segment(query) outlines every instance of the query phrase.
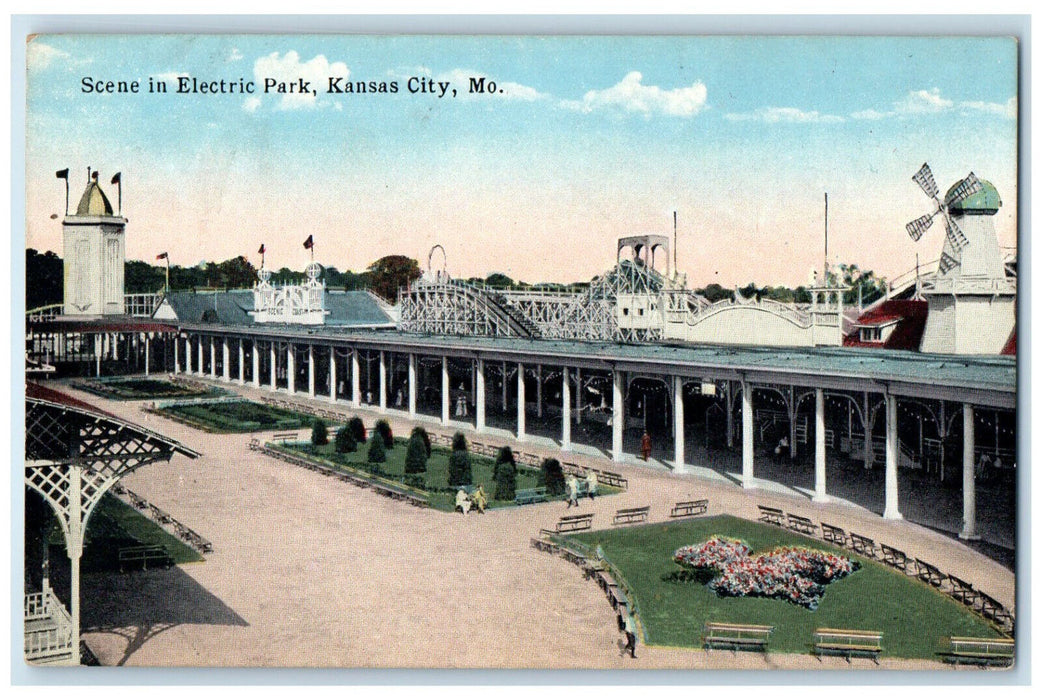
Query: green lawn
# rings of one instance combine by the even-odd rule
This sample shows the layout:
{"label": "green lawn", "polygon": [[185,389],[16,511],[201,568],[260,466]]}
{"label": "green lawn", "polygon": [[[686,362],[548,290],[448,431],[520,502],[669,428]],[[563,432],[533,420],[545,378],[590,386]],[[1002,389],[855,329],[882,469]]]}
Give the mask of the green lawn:
{"label": "green lawn", "polygon": [[315,418],[309,415],[249,401],[189,404],[165,407],[158,410],[209,432],[228,433],[238,433],[265,430],[292,430],[311,427]]}
{"label": "green lawn", "polygon": [[76,387],[105,398],[113,400],[139,400],[173,398],[187,398],[219,395],[225,393],[217,389],[208,389],[196,388],[160,379],[144,378],[120,379],[93,380],[77,383]]}
{"label": "green lawn", "polygon": [[[127,504],[110,494],[105,494],[88,521],[84,551],[81,561],[81,571],[119,570],[118,552],[121,547],[148,545],[162,545],[174,562],[179,564],[204,560],[202,555]],[[56,526],[52,531],[49,540],[52,546],[59,546],[64,549],[64,538]]]}
{"label": "green lawn", "polygon": [[[606,531],[596,531],[572,536],[589,546],[601,545],[607,558],[620,572],[635,592],[639,615],[652,645],[700,647],[703,623],[709,621],[775,625],[769,648],[781,652],[812,653],[813,631],[820,627],[884,631],[884,656],[937,659],[947,636],[1002,637],[989,623],[949,597],[915,579],[903,575],[875,561],[781,529],[722,515],[668,524],[656,524]],[[781,600],[758,598],[720,598],[700,582],[673,578],[681,569],[671,557],[680,546],[701,543],[716,534],[742,539],[757,553],[781,545],[798,545],[838,553],[860,562],[863,568],[828,586],[816,612]]]}
{"label": "green lawn", "polygon": [[[363,474],[374,473],[400,483],[404,477],[404,465],[408,440],[396,438],[394,447],[387,451],[387,461],[379,465],[369,465],[367,461],[367,445],[360,445],[354,453],[337,454],[332,444],[319,447],[304,443],[283,446],[284,449],[296,451],[321,459],[334,467],[351,469]],[[423,490],[427,493],[431,507],[451,512],[455,506],[455,490],[448,487],[448,462],[450,450],[437,446],[432,446],[432,452],[427,464],[427,470],[423,475]],[[490,508],[514,505],[514,501],[504,501],[494,500],[495,488],[493,477],[494,459],[471,453],[473,484],[482,486],[490,501]],[[539,470],[518,466],[517,489],[535,488],[538,484]],[[603,495],[610,495],[618,490],[602,486],[599,491]],[[378,466],[379,472],[373,472],[373,466]]]}

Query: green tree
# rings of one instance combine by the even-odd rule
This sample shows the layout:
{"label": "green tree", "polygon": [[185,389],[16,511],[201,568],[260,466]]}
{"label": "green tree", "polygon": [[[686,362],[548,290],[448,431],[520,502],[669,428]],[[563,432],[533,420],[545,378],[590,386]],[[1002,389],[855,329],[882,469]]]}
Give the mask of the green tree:
{"label": "green tree", "polygon": [[352,432],[356,442],[363,443],[366,441],[366,429],[361,418],[357,416],[352,416],[349,420],[347,424],[348,429]]}
{"label": "green tree", "polygon": [[383,439],[375,430],[368,442],[368,453],[367,458],[369,463],[374,464],[378,464],[386,462],[386,453]]}
{"label": "green tree", "polygon": [[491,274],[483,281],[489,286],[497,288],[511,288],[514,284],[514,280],[505,274],[496,272]]}
{"label": "green tree", "polygon": [[462,432],[457,432],[453,435],[452,442],[452,451],[467,451],[468,447],[466,439]]}
{"label": "green tree", "polygon": [[452,446],[452,452],[449,459],[448,470],[448,482],[450,486],[455,487],[472,483],[472,473],[470,456],[467,450],[467,443],[465,437],[460,431],[453,435]]}
{"label": "green tree", "polygon": [[542,461],[539,480],[539,485],[546,487],[549,494],[553,496],[562,494],[565,490],[565,480],[562,466],[558,460],[551,458],[547,458]]}
{"label": "green tree", "polygon": [[407,448],[405,463],[405,474],[411,474],[426,472],[428,455],[426,446],[422,436],[414,431],[410,437]]}
{"label": "green tree", "polygon": [[312,427],[311,440],[312,444],[316,446],[320,446],[328,444],[329,440],[328,435],[328,427],[324,420],[320,419],[315,419]]}
{"label": "green tree", "polygon": [[431,456],[432,447],[430,437],[426,430],[420,426],[415,426],[412,430],[410,439],[418,435],[424,444],[427,458]]}
{"label": "green tree", "polygon": [[393,433],[389,422],[385,419],[379,419],[375,425],[375,432],[381,436],[387,449],[393,448]]}
{"label": "green tree", "polygon": [[372,292],[393,303],[397,301],[398,290],[416,280],[422,275],[416,260],[400,255],[390,255],[379,259],[368,267],[370,287]]}
{"label": "green tree", "polygon": [[347,426],[343,426],[337,430],[335,437],[335,448],[337,453],[348,453],[355,452],[357,448],[357,443],[351,430]]}
{"label": "green tree", "polygon": [[243,255],[227,260],[217,265],[216,274],[218,281],[217,286],[232,289],[240,289],[251,288],[257,279],[257,270]]}
{"label": "green tree", "polygon": [[514,456],[509,446],[505,446],[498,453],[494,469],[495,493],[495,499],[506,501],[515,500],[517,471]]}
{"label": "green tree", "polygon": [[30,247],[26,252],[26,310],[63,302],[63,261],[59,256],[49,250],[42,254]]}

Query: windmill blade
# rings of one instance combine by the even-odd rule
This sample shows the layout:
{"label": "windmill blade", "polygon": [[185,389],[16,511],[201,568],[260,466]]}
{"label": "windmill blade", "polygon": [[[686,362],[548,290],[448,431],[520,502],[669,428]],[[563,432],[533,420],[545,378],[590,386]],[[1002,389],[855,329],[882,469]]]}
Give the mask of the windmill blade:
{"label": "windmill blade", "polygon": [[945,220],[947,235],[947,239],[954,249],[960,252],[969,245],[969,241],[965,236],[954,220],[946,216]]}
{"label": "windmill blade", "polygon": [[918,241],[922,236],[932,225],[934,215],[927,214],[920,217],[906,224],[906,229],[909,235],[914,241]]}
{"label": "windmill blade", "polygon": [[952,256],[947,253],[942,252],[942,255],[938,267],[938,271],[943,275],[958,265],[958,261]]}
{"label": "windmill blade", "polygon": [[945,198],[944,207],[949,207],[953,204],[969,197],[983,189],[983,185],[971,170],[968,176],[958,183],[952,190],[949,196]]}
{"label": "windmill blade", "polygon": [[917,173],[913,176],[912,180],[931,198],[936,198],[939,192],[932,172],[928,164],[924,163]]}

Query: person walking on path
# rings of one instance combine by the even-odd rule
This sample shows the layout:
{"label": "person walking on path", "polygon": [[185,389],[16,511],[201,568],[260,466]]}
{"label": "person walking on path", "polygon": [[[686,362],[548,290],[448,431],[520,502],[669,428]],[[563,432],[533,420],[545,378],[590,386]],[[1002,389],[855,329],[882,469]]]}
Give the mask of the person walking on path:
{"label": "person walking on path", "polygon": [[570,508],[574,505],[578,507],[578,481],[574,475],[569,475],[566,480],[567,499],[568,503],[567,507]]}
{"label": "person walking on path", "polygon": [[595,474],[591,469],[587,469],[585,473],[585,479],[587,487],[587,494],[592,501],[597,494],[598,482]]}
{"label": "person walking on path", "polygon": [[641,451],[643,460],[648,462],[651,452],[651,436],[645,431],[641,439]]}
{"label": "person walking on path", "polygon": [[627,611],[624,621],[624,631],[626,635],[626,645],[623,654],[624,656],[627,649],[630,653],[630,657],[635,659],[636,637],[636,622],[631,611]]}

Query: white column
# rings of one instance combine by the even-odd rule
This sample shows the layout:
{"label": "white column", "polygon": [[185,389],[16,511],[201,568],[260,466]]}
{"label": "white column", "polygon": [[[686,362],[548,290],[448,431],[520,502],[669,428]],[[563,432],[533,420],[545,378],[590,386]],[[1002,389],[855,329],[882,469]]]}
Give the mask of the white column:
{"label": "white column", "polygon": [[251,348],[252,364],[252,382],[253,386],[259,388],[260,386],[260,353],[259,353],[256,339],[253,339]]}
{"label": "white column", "polygon": [[504,360],[502,363],[502,385],[501,390],[502,398],[502,409],[505,414],[507,407],[507,364]]}
{"label": "white column", "polygon": [[197,340],[197,349],[198,353],[197,364],[198,376],[204,376],[203,347],[203,341],[200,335]]}
{"label": "white column", "polygon": [[210,375],[211,379],[216,379],[216,351],[215,338],[211,337],[210,340]]}
{"label": "white column", "polygon": [[735,384],[731,381],[727,379],[727,393],[725,397],[726,429],[726,443],[728,448],[734,447],[734,390]]}
{"label": "white column", "polygon": [[270,387],[273,392],[277,390],[277,370],[276,365],[277,357],[275,343],[273,340],[270,345]]}
{"label": "white column", "polygon": [[82,467],[75,465],[69,465],[69,534],[66,542],[68,555],[70,559],[70,603],[72,655],[70,665],[78,666],[80,662],[79,654],[80,642],[80,613],[81,609],[80,590],[80,562],[83,550],[84,528],[81,520],[82,512]]}
{"label": "white column", "polygon": [[111,353],[113,361],[118,361],[119,357],[118,341],[119,337],[117,333],[113,333],[111,337]]}
{"label": "white column", "polygon": [[179,349],[180,343],[180,339],[176,334],[173,339],[174,341],[174,374],[178,374],[180,371],[180,353]]}
{"label": "white column", "polygon": [[561,392],[562,404],[562,434],[561,443],[563,451],[571,451],[571,400],[569,375],[569,371],[567,367],[562,367],[562,388]]}
{"label": "white column", "polygon": [[443,425],[448,425],[450,414],[450,386],[448,366],[448,360],[447,356],[442,356],[441,387],[441,421]]}
{"label": "white column", "polygon": [[408,357],[408,411],[410,417],[415,417],[416,413],[417,399],[417,377],[416,358],[415,354],[410,353]]}
{"label": "white column", "polygon": [[185,342],[185,374],[191,375],[193,373],[192,364],[192,345],[190,337],[186,335]]}
{"label": "white column", "polygon": [[874,449],[872,437],[872,418],[869,405],[868,392],[864,392],[863,400],[864,438],[864,470],[870,470],[874,462]]}
{"label": "white column", "polygon": [[824,390],[818,387],[815,391],[815,492],[812,500],[816,502],[824,502],[828,500],[826,489],[826,456],[825,433]]}
{"label": "white column", "polygon": [[241,336],[238,340],[238,382],[241,386],[245,384],[245,363],[244,340]]}
{"label": "white column", "polygon": [[486,393],[484,367],[484,363],[482,359],[476,359],[475,382],[475,427],[478,432],[483,432],[486,428],[486,418],[485,411]]}
{"label": "white column", "polygon": [[526,407],[525,387],[524,378],[524,365],[518,362],[517,387],[517,440],[524,441],[526,437],[525,411]]}
{"label": "white column", "polygon": [[225,382],[230,382],[230,350],[227,337],[222,339],[222,377]]}
{"label": "white column", "polygon": [[145,371],[144,373],[146,377],[150,375],[150,346],[151,334],[145,332],[144,336]]}
{"label": "white column", "polygon": [[543,405],[542,366],[537,364],[536,371],[536,386],[537,392],[536,396],[537,410],[537,417],[542,419],[543,411]]}
{"label": "white column", "polygon": [[622,461],[623,451],[623,442],[625,418],[625,410],[623,398],[623,373],[617,370],[612,371],[612,388],[613,392],[612,407],[612,459],[617,462]]}
{"label": "white column", "polygon": [[287,386],[289,394],[294,394],[296,391],[296,348],[294,344],[290,343],[287,349]]}
{"label": "white column", "polygon": [[754,484],[754,457],[753,394],[753,387],[745,380],[741,381],[742,396],[742,488],[752,488]]}
{"label": "white column", "polygon": [[685,447],[683,389],[683,378],[674,375],[673,383],[674,425],[674,470],[681,473],[685,471]]}
{"label": "white column", "polygon": [[352,353],[351,358],[351,387],[352,395],[351,402],[355,407],[359,407],[361,403],[360,383],[359,352],[356,348]]}
{"label": "white column", "polygon": [[381,349],[379,356],[379,410],[382,412],[386,411],[387,405],[386,361],[386,352]]}
{"label": "white column", "polygon": [[963,404],[963,528],[959,535],[960,539],[973,540],[979,539],[976,529],[976,503],[974,466],[975,436],[974,407],[969,404]]}
{"label": "white column", "polygon": [[886,456],[885,487],[885,502],[884,519],[893,520],[898,520],[902,519],[898,503],[898,455],[896,419],[897,402],[895,397],[887,393],[884,397],[886,433],[885,452]]}
{"label": "white column", "polygon": [[314,346],[309,344],[308,349],[308,397],[315,398],[315,363]]}
{"label": "white column", "polygon": [[329,398],[331,402],[335,402],[337,397],[337,388],[336,383],[337,379],[336,352],[335,348],[331,346],[330,349],[330,362],[329,385],[330,389]]}
{"label": "white column", "polygon": [[96,376],[100,377],[102,345],[102,338],[100,334],[95,334],[94,337],[95,342],[94,343],[96,366]]}

